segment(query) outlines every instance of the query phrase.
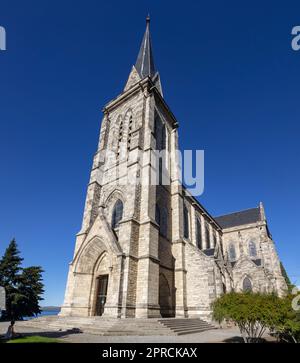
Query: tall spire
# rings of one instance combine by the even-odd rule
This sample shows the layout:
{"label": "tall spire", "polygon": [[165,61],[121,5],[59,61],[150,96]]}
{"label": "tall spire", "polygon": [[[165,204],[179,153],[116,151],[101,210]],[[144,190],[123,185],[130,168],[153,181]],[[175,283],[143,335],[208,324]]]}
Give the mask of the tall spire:
{"label": "tall spire", "polygon": [[141,78],[145,78],[146,76],[150,76],[150,77],[154,76],[156,72],[155,70],[154,61],[151,42],[150,31],[150,16],[148,15],[146,19],[146,29],[142,42],[138,56],[136,62],[135,67]]}
{"label": "tall spire", "polygon": [[146,29],[139,52],[135,65],[133,66],[124,89],[124,92],[128,90],[138,82],[145,78],[149,76],[159,92],[163,96],[162,88],[159,74],[156,70],[154,65],[154,61],[151,42],[150,33],[150,19],[149,14],[146,19]]}

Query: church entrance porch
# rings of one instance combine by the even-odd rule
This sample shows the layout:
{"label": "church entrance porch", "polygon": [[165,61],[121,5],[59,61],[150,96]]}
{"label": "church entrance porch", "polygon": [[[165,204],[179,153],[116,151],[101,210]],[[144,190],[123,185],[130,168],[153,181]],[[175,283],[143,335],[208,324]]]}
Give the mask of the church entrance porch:
{"label": "church entrance porch", "polygon": [[110,276],[106,275],[101,275],[97,277],[97,286],[96,301],[95,316],[102,316],[104,312],[105,305],[107,297],[108,277]]}

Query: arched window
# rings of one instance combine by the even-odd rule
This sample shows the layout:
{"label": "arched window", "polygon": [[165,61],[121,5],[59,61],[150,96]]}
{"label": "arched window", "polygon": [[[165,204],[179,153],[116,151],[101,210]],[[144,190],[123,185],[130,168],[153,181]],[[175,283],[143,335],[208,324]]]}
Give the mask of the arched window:
{"label": "arched window", "polygon": [[155,209],[155,219],[156,223],[160,226],[161,222],[161,216],[160,209],[158,205],[159,204],[156,204]]}
{"label": "arched window", "polygon": [[128,130],[128,136],[127,147],[129,151],[131,148],[132,133],[133,131],[133,119],[131,115],[129,119]]}
{"label": "arched window", "polygon": [[166,207],[163,207],[161,210],[161,218],[160,229],[160,233],[165,237],[167,237],[168,225],[168,212]]}
{"label": "arched window", "polygon": [[119,158],[121,152],[121,148],[123,136],[123,120],[121,120],[120,123],[119,128],[118,143],[117,157]]}
{"label": "arched window", "polygon": [[250,241],[249,246],[249,253],[250,257],[256,257],[257,255],[256,246],[254,242],[252,241]]}
{"label": "arched window", "polygon": [[213,247],[216,248],[217,240],[216,232],[214,230],[213,237]]}
{"label": "arched window", "polygon": [[229,257],[230,261],[235,261],[236,259],[236,253],[235,248],[233,244],[230,244],[229,247]]}
{"label": "arched window", "polygon": [[168,225],[168,213],[167,208],[164,207],[160,208],[157,203],[156,205],[155,214],[155,220],[156,222],[159,226],[159,231],[162,236],[167,237]]}
{"label": "arched window", "polygon": [[201,251],[202,247],[202,243],[201,226],[201,222],[199,218],[196,218],[196,240],[197,246]]}
{"label": "arched window", "polygon": [[159,185],[162,185],[163,181],[163,161],[162,157],[159,157],[159,172],[158,170],[159,174]]}
{"label": "arched window", "polygon": [[245,277],[243,281],[243,291],[246,291],[251,292],[252,290],[252,285],[251,280],[247,277]]}
{"label": "arched window", "polygon": [[115,203],[112,215],[112,228],[114,229],[118,227],[123,215],[123,204],[121,200],[119,198]]}
{"label": "arched window", "polygon": [[184,214],[183,218],[184,216],[184,236],[185,238],[189,238],[189,213],[187,208],[184,204],[183,214]]}
{"label": "arched window", "polygon": [[166,148],[166,129],[165,125],[162,125],[161,138],[161,150],[165,150]]}
{"label": "arched window", "polygon": [[161,151],[166,149],[166,128],[164,124],[159,116],[157,112],[155,112],[154,129],[154,135],[156,142],[156,150],[158,154],[157,166],[158,168],[158,181],[159,185],[166,184],[166,182],[163,177],[163,174],[165,170],[164,166],[165,162],[165,158],[163,154],[160,153]]}
{"label": "arched window", "polygon": [[211,248],[210,243],[210,238],[209,227],[207,223],[205,223],[205,237],[207,249]]}
{"label": "arched window", "polygon": [[165,149],[166,147],[166,130],[165,126],[159,116],[157,112],[155,112],[154,131],[154,135],[156,142],[156,150],[160,151]]}

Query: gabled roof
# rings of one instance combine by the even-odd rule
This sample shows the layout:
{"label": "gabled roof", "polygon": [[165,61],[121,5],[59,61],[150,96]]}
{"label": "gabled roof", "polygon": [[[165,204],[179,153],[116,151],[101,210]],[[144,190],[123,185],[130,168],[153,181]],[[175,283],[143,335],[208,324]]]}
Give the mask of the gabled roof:
{"label": "gabled roof", "polygon": [[217,223],[223,228],[228,228],[254,223],[261,221],[262,221],[262,219],[259,206],[258,208],[254,208],[241,211],[213,218],[217,221]]}

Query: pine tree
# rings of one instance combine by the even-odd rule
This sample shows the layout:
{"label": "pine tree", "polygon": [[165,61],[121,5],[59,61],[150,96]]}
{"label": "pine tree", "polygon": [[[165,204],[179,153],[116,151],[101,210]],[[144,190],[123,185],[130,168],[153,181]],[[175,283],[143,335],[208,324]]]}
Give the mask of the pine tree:
{"label": "pine tree", "polygon": [[43,300],[42,295],[44,292],[42,280],[42,275],[43,271],[40,266],[33,266],[24,268],[19,280],[18,287],[18,292],[22,297],[19,302],[18,309],[18,315],[23,316],[34,316],[38,315],[41,311],[39,305],[39,301]]}
{"label": "pine tree", "polygon": [[18,291],[17,287],[20,275],[19,274],[21,268],[21,264],[23,260],[19,255],[20,253],[17,246],[15,239],[13,239],[10,243],[3,256],[0,261],[0,285],[4,287],[6,292],[6,316],[10,319],[15,318],[14,309],[20,297]]}
{"label": "pine tree", "polygon": [[21,266],[23,260],[20,256],[16,241],[13,239],[10,243],[3,256],[0,261],[0,286],[4,286],[6,293],[6,311],[4,317],[6,319],[12,320],[12,319],[16,320],[21,319],[26,316],[34,316],[40,313],[39,301],[43,300],[42,295],[44,292],[44,286],[42,282],[42,275],[43,271],[40,266],[34,266],[23,268]]}

